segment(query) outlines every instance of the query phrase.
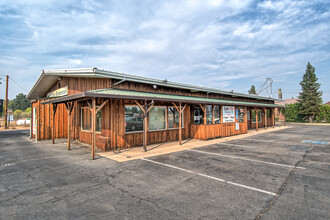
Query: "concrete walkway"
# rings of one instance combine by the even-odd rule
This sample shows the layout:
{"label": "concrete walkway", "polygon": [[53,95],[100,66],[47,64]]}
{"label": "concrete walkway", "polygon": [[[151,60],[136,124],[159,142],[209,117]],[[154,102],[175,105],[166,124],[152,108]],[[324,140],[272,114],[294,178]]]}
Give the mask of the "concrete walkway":
{"label": "concrete walkway", "polygon": [[126,149],[115,151],[111,151],[107,152],[97,153],[98,155],[114,160],[118,162],[124,162],[126,161],[155,156],[176,152],[200,147],[222,142],[234,140],[244,138],[255,135],[285,129],[290,127],[288,126],[283,126],[279,127],[272,128],[270,127],[266,129],[264,128],[259,128],[259,131],[249,130],[248,133],[222,138],[218,138],[205,141],[204,140],[192,139],[183,140],[183,144],[180,146],[177,141],[173,142],[162,143],[150,145],[147,146],[147,152],[144,152],[143,147],[138,147]]}

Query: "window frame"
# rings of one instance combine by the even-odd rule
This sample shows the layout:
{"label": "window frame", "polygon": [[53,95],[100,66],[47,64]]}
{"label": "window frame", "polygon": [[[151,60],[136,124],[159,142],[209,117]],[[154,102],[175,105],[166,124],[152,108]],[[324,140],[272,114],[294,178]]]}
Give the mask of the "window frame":
{"label": "window frame", "polygon": [[[168,120],[167,115],[168,117],[167,113],[168,115],[167,110],[167,106],[161,105],[157,106],[159,105],[155,106],[154,104],[153,108],[152,106],[150,110],[149,110],[147,119],[148,123],[148,129],[146,129],[150,132],[159,131],[163,131],[168,130]],[[150,130],[150,122],[149,118],[150,116],[149,112],[155,107],[165,108],[165,127],[164,129]],[[173,129],[175,129],[174,127]]]}
{"label": "window frame", "polygon": [[[179,125],[177,128],[169,128],[169,121],[168,123],[169,118],[168,115],[169,115],[168,111],[169,113],[169,108],[174,108],[176,112],[178,110],[173,106],[167,106],[167,114],[166,112],[167,118],[167,128],[168,130],[172,130],[179,129]],[[185,112],[182,112],[181,116],[182,120],[181,128],[184,128],[184,115],[183,113]]]}
{"label": "window frame", "polygon": [[[92,132],[92,116],[91,111],[89,107],[83,106],[84,107],[80,107],[80,117],[81,115],[80,120],[80,127],[81,127],[80,131],[87,132]],[[82,124],[82,116],[83,118],[82,110],[84,109],[88,109],[90,113],[91,118],[91,122],[90,129],[88,130],[84,130]],[[102,133],[102,113],[101,116],[101,131],[96,131],[95,129],[95,133]],[[99,110],[102,111],[102,110],[103,109]],[[96,108],[98,107],[97,105]]]}
{"label": "window frame", "polygon": [[[125,111],[124,112],[124,123],[126,123],[126,122],[125,118],[126,119],[125,115],[126,111],[126,106],[131,107],[137,107],[142,113],[143,115],[143,112],[138,105],[130,104],[125,104],[124,107]],[[125,127],[124,131],[125,129],[125,134],[130,134],[139,133],[143,133],[143,129],[140,131],[129,131],[127,132]],[[142,122],[144,123],[143,120]],[[144,118],[143,119],[144,121]]]}

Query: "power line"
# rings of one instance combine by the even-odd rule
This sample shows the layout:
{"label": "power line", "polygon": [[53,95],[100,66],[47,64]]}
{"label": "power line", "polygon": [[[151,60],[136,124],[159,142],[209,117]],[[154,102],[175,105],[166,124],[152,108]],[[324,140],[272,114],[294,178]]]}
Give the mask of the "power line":
{"label": "power line", "polygon": [[17,82],[11,77],[10,78],[11,80],[21,88],[25,91],[28,92],[26,89]]}

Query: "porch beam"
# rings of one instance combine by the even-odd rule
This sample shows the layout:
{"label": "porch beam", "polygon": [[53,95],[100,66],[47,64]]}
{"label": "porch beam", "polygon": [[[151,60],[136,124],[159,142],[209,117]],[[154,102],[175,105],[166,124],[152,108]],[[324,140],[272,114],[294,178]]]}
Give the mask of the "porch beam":
{"label": "porch beam", "polygon": [[97,99],[93,98],[92,103],[92,160],[96,159],[95,158],[95,150],[96,138],[95,134],[96,128],[96,100]]}
{"label": "porch beam", "polygon": [[108,99],[102,103],[96,110],[96,114],[97,113],[107,104],[109,100]]}
{"label": "porch beam", "polygon": [[145,110],[143,105],[142,107],[141,105],[137,100],[133,100],[138,107],[139,107],[141,111],[145,114]]}
{"label": "porch beam", "polygon": [[144,109],[143,111],[144,113],[143,118],[144,116],[143,129],[143,148],[146,153],[147,149],[147,120],[148,110],[147,101],[145,101]]}
{"label": "porch beam", "polygon": [[53,104],[52,107],[53,105],[53,115],[52,130],[52,143],[55,144],[55,116],[57,108],[57,104]]}
{"label": "porch beam", "polygon": [[263,108],[264,112],[265,116],[264,114],[265,124],[265,129],[267,129],[267,109],[265,108]]}
{"label": "porch beam", "polygon": [[68,138],[67,143],[67,149],[70,150],[70,125],[71,115],[74,104],[73,102],[67,102],[69,103],[65,103],[68,115],[68,125],[67,123],[68,128],[66,129],[68,129],[67,133],[68,137],[66,138]]}
{"label": "porch beam", "polygon": [[258,118],[258,109],[256,108],[254,108],[256,113],[256,131],[258,131],[258,123],[259,125]]}
{"label": "porch beam", "polygon": [[182,120],[181,122],[182,118],[182,104],[180,101],[179,106],[179,110],[180,108],[179,115],[179,145],[183,144],[182,143]]}
{"label": "porch beam", "polygon": [[172,103],[174,107],[175,107],[178,112],[180,112],[180,111],[177,105],[173,102]]}

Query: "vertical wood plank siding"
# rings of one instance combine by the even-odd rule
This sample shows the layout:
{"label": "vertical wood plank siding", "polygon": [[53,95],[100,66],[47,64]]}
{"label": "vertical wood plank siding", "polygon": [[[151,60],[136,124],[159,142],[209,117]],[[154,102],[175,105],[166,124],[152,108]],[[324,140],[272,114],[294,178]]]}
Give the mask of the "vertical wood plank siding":
{"label": "vertical wood plank siding", "polygon": [[[111,100],[101,109],[102,117],[102,128],[100,133],[96,133],[96,147],[104,151],[139,146],[143,146],[143,133],[125,133],[125,104],[133,103],[128,100]],[[243,123],[239,123],[239,130],[236,131],[235,123],[226,123],[206,125],[203,124],[199,125],[193,123],[190,104],[184,109],[184,126],[182,130],[182,139],[195,138],[205,140],[213,138],[224,137],[238,134],[247,133],[247,120]],[[64,104],[59,104],[54,119],[53,116],[53,109],[52,104],[42,105],[43,100],[38,100],[32,104],[32,107],[37,107],[38,133],[38,140],[48,139],[52,139],[52,123],[55,119],[55,138],[67,138],[67,119],[68,121],[67,111]],[[53,85],[48,92],[53,91],[61,87],[68,86],[68,95],[71,95],[82,92],[96,89],[111,88],[112,83],[117,82],[110,79],[100,78],[90,78],[62,77],[62,79]],[[151,85],[131,82],[124,82],[112,88],[116,88],[140,91],[192,96],[207,97],[207,94],[203,92],[191,92],[187,90],[183,90],[159,86],[156,91]],[[76,102],[74,106],[70,123],[71,138],[90,144],[92,140],[91,131],[81,131],[81,107],[86,105],[81,102]],[[153,144],[179,140],[179,129],[168,129],[159,131],[148,131],[147,144]],[[244,101],[249,101],[265,103],[274,103],[271,101],[263,101],[246,98],[230,97],[225,95],[213,94],[209,94],[208,98],[217,98]],[[270,117],[267,121],[268,126],[272,125]],[[260,128],[264,126],[264,121],[258,124]],[[161,103],[166,106],[173,106],[169,103]],[[251,128],[255,127],[254,123]]]}

